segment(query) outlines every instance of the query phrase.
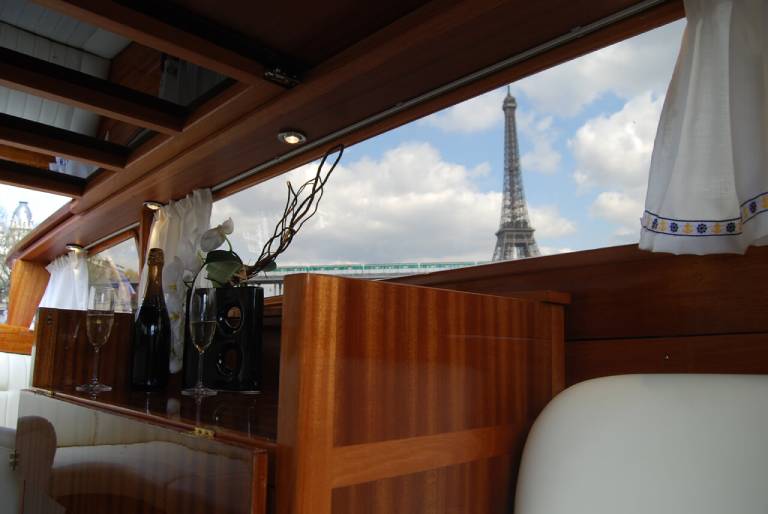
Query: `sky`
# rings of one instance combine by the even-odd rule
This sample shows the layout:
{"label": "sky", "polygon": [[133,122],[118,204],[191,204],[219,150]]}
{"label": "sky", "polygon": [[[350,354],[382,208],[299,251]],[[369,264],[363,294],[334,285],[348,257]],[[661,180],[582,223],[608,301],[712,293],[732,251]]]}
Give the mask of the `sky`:
{"label": "sky", "polygon": [[[513,83],[510,89],[517,99],[517,120],[524,185],[535,236],[542,253],[548,254],[632,243],[639,239],[639,221],[643,208],[649,163],[660,112],[680,44],[684,21],[679,21]],[[304,227],[278,261],[280,265],[310,264],[454,261],[490,261],[499,223],[503,181],[504,124],[502,102],[507,89],[500,88],[348,148],[328,183],[318,213]],[[298,186],[315,172],[313,163],[215,203],[211,222],[215,225],[232,216],[235,226],[233,245],[245,260],[254,259],[281,213],[288,179]],[[27,200],[38,223],[69,199],[0,185],[0,206],[10,215],[18,200]]]}

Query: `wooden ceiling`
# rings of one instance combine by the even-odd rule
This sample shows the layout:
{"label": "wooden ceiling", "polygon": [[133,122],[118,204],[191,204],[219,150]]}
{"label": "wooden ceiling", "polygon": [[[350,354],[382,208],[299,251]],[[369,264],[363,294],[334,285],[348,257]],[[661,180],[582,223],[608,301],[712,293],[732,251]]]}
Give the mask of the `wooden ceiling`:
{"label": "wooden ceiling", "polygon": [[[141,81],[141,73],[123,73],[123,82],[97,79],[6,50],[0,50],[0,84],[97,112],[113,122],[151,129],[156,133],[137,147],[108,142],[0,114],[0,144],[48,155],[60,155],[95,164],[103,168],[86,181],[73,181],[59,174],[34,175],[29,164],[0,165],[0,181],[71,195],[75,199],[22,241],[9,257],[46,262],[61,254],[69,241],[86,245],[138,222],[143,200],[170,201],[201,187],[217,187],[216,197],[225,196],[312,160],[336,142],[354,143],[493,88],[684,16],[682,1],[594,0],[454,0],[367,2],[343,0],[256,3],[245,0],[176,0],[169,2],[90,0],[37,0],[42,5],[133,40],[134,46],[179,57],[234,79],[230,86],[191,108],[183,108],[125,84],[125,77]],[[275,135],[284,128],[297,128],[309,136],[304,148],[290,148],[279,142]],[[568,35],[607,17],[611,21],[571,40]],[[518,60],[510,58],[553,41],[562,42]],[[0,159],[15,160],[1,152]]]}

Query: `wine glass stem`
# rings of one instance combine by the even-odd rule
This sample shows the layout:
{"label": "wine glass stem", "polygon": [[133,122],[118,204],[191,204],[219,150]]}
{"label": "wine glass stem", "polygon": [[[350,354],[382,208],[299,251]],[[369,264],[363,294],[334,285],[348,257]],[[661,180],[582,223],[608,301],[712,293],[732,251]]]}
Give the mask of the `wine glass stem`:
{"label": "wine glass stem", "polygon": [[198,376],[197,383],[195,389],[201,390],[204,388],[203,383],[203,357],[204,351],[199,351],[198,364]]}
{"label": "wine glass stem", "polygon": [[99,347],[94,347],[95,356],[94,357],[94,365],[92,377],[91,382],[94,385],[98,384],[98,374],[100,351]]}

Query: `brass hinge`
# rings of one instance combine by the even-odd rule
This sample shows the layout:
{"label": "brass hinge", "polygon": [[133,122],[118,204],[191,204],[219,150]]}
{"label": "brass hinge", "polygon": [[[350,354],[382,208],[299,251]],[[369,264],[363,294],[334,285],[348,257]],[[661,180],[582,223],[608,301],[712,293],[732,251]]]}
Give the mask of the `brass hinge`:
{"label": "brass hinge", "polygon": [[192,436],[210,439],[214,439],[215,433],[213,430],[202,427],[194,427],[194,429],[191,433]]}
{"label": "brass hinge", "polygon": [[19,464],[20,458],[20,454],[15,450],[14,450],[9,453],[9,465],[11,469],[11,470],[15,471]]}

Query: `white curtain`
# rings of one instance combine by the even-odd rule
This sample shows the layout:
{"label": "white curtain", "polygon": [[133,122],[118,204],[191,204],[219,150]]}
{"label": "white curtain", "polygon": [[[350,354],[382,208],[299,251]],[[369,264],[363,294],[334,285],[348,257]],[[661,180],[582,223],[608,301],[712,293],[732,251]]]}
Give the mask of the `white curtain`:
{"label": "white curtain", "polygon": [[80,251],[76,252],[72,251],[52,261],[46,268],[50,275],[49,281],[39,306],[63,309],[87,310],[89,279],[86,252]]}
{"label": "white curtain", "polygon": [[[202,235],[209,227],[212,205],[212,196],[209,189],[195,191],[183,199],[169,204],[155,212],[147,249],[158,248],[163,250],[165,263],[163,271],[163,289],[171,323],[172,341],[170,371],[175,374],[181,369],[183,353],[184,317],[184,303],[186,291],[184,280],[190,280],[201,266],[199,255],[199,242]],[[139,289],[140,293],[139,304],[140,308],[146,289],[146,264],[141,276]]]}
{"label": "white curtain", "polygon": [[685,5],[688,22],[676,66],[662,112],[652,157],[645,211],[642,220],[640,247],[647,250],[680,254],[743,253],[748,246],[765,244],[768,231],[768,158],[766,85],[768,78],[767,24],[768,4],[767,0],[686,0]]}

